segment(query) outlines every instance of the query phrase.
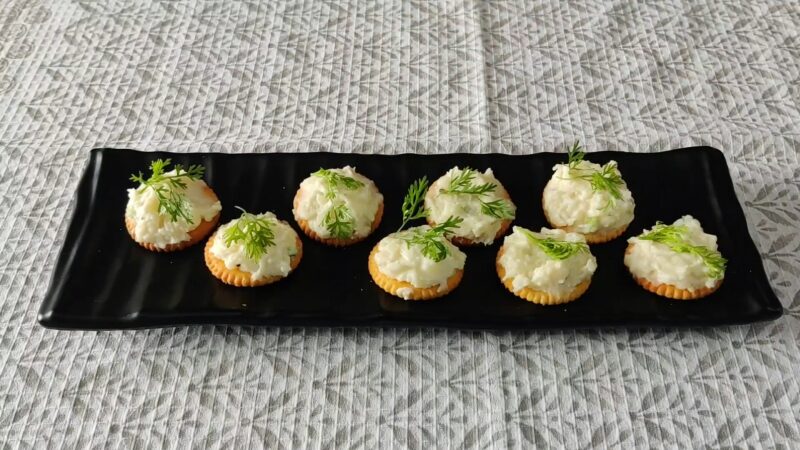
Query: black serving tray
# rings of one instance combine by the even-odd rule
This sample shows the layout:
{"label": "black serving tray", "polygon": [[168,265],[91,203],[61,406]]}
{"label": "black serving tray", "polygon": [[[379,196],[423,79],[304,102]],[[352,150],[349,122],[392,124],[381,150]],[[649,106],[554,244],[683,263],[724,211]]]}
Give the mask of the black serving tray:
{"label": "black serving tray", "polygon": [[[42,326],[66,329],[106,329],[156,327],[189,324],[304,325],[353,326],[439,326],[465,328],[499,328],[687,326],[734,324],[774,319],[782,315],[782,307],[770,287],[757,250],[751,238],[722,153],[706,146],[647,154],[604,152],[587,154],[587,159],[600,163],[616,159],[637,203],[635,219],[623,237],[591,248],[599,263],[588,291],[577,301],[561,306],[540,306],[523,301],[505,290],[495,272],[495,256],[501,242],[482,248],[468,248],[464,279],[451,295],[429,302],[408,302],[384,293],[372,282],[367,269],[368,252],[381,238],[399,227],[401,202],[409,183],[425,174],[432,181],[453,166],[491,167],[518,206],[516,224],[535,230],[546,225],[539,199],[555,164],[566,160],[566,154],[543,153],[527,155],[473,154],[422,155],[363,155],[324,153],[282,154],[180,154],[113,149],[92,149],[90,161],[79,184],[74,213],[38,318]],[[297,270],[280,283],[258,288],[232,288],[216,280],[203,265],[203,243],[177,253],[156,254],[138,247],[127,234],[123,221],[130,173],[146,170],[152,159],[170,157],[174,163],[205,165],[207,183],[215,190],[223,205],[221,224],[239,216],[235,204],[253,212],[271,211],[293,224],[292,200],[299,182],[320,167],[353,166],[376,182],[385,197],[386,212],[380,228],[364,242],[344,249],[326,247],[303,236],[304,256]],[[720,251],[730,260],[725,279],[717,293],[697,301],[673,301],[650,294],[635,284],[622,262],[627,239],[659,220],[670,223],[686,213],[699,218],[705,230],[718,236]]]}

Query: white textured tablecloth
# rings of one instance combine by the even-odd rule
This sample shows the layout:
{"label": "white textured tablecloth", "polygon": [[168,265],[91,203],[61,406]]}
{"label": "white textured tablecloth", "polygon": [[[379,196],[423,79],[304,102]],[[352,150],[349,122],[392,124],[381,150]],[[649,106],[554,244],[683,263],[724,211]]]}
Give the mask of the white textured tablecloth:
{"label": "white textured tablecloth", "polygon": [[[342,447],[529,447],[533,444],[588,448],[620,444],[627,447],[800,446],[800,280],[800,161],[800,8],[796,1],[480,1],[88,1],[5,0],[0,6],[0,436],[3,447],[153,448]],[[92,146],[116,146],[151,150],[245,152],[329,150],[339,152],[486,152],[523,153],[558,150],[578,138],[591,150],[647,152],[700,144],[722,148],[772,284],[788,313],[780,320],[760,325],[687,330],[504,332],[388,329],[348,330],[285,328],[194,327],[127,332],[58,332],[38,327],[35,317],[66,230],[74,189]]]}

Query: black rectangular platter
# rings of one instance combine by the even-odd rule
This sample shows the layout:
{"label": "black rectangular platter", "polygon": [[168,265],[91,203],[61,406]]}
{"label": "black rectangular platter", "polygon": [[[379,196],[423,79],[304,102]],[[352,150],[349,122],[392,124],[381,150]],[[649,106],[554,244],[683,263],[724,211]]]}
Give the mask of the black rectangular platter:
{"label": "black rectangular platter", "polygon": [[[495,272],[494,258],[501,242],[482,248],[468,248],[464,280],[449,296],[428,302],[408,302],[386,294],[373,283],[366,268],[369,250],[384,236],[398,228],[402,198],[410,182],[424,175],[432,181],[454,166],[493,169],[518,206],[516,224],[536,230],[546,224],[540,204],[541,194],[555,164],[564,161],[567,155],[550,153],[523,155],[477,154],[416,155],[364,155],[325,153],[279,154],[180,154],[114,149],[95,149],[78,187],[74,213],[38,318],[43,326],[64,329],[125,329],[197,324],[348,326],[394,326],[517,329],[585,327],[702,326],[743,323],[776,319],[783,310],[770,286],[735,193],[723,153],[707,146],[653,153],[596,152],[586,158],[599,163],[615,159],[636,200],[636,217],[624,236],[610,243],[591,246],[599,264],[588,292],[574,303],[547,307],[524,302],[504,289]],[[300,182],[318,168],[351,165],[375,181],[384,195],[386,213],[379,229],[363,243],[341,249],[326,247],[303,236],[304,256],[299,268],[282,282],[259,288],[237,288],[224,285],[211,276],[203,263],[203,244],[175,253],[151,253],[137,246],[126,233],[123,220],[130,174],[147,168],[152,159],[169,157],[176,163],[205,165],[207,183],[215,190],[223,205],[221,224],[238,216],[235,204],[253,212],[272,211],[295,226],[292,216],[292,199]],[[659,220],[670,223],[686,213],[699,219],[707,232],[717,235],[721,253],[730,260],[723,285],[715,294],[697,301],[671,301],[647,292],[634,283],[622,262],[627,239]]]}

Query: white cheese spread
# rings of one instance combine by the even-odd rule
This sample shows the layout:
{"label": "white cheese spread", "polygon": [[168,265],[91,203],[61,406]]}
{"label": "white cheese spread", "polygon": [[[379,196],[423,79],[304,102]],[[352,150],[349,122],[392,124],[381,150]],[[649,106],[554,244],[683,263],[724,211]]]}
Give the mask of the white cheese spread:
{"label": "white cheese spread", "polygon": [[[601,171],[603,166],[582,160],[573,170],[566,164],[557,164],[553,169],[555,173],[545,187],[543,195],[543,204],[552,227],[569,227],[573,231],[584,234],[618,229],[627,226],[633,220],[635,204],[631,193],[625,184],[619,187],[621,199],[614,198],[608,190],[594,190],[589,181],[575,177],[574,174],[589,174]],[[619,176],[619,169],[614,169]]]}
{"label": "white cheese spread", "polygon": [[[656,284],[669,284],[678,288],[692,291],[703,288],[712,288],[719,281],[708,276],[708,269],[701,256],[691,253],[679,253],[662,243],[633,237],[627,240],[632,246],[629,252],[624,256],[624,262],[633,275]],[[688,214],[675,221],[674,225],[684,226],[686,231],[681,237],[690,245],[702,246],[714,251],[717,251],[717,237],[704,232],[699,221]],[[642,235],[651,231],[646,229]]]}
{"label": "white cheese spread", "polygon": [[286,223],[277,219],[273,213],[269,212],[255,216],[271,222],[274,236],[274,245],[266,248],[266,252],[256,261],[247,256],[245,248],[242,242],[232,242],[228,246],[224,238],[225,232],[239,220],[239,218],[220,226],[215,235],[213,244],[210,249],[210,254],[223,261],[227,269],[237,269],[249,273],[254,282],[266,277],[275,276],[286,277],[291,271],[291,258],[297,254],[297,233]]}
{"label": "white cheese spread", "polygon": [[475,176],[472,182],[475,186],[489,183],[497,185],[493,192],[488,192],[482,195],[446,193],[441,191],[447,189],[453,179],[463,173],[462,169],[456,167],[451,169],[431,185],[425,198],[425,206],[429,213],[429,218],[436,224],[444,223],[449,217],[461,217],[464,221],[454,230],[453,235],[487,245],[493,243],[504,219],[491,216],[482,212],[482,203],[500,200],[505,201],[513,214],[517,209],[512,201],[508,199],[508,193],[502,185],[495,177],[492,170],[488,169],[484,172],[474,171]]}
{"label": "white cheese spread", "polygon": [[[381,273],[394,279],[407,282],[417,288],[428,288],[437,285],[439,293],[447,289],[447,280],[459,270],[464,268],[466,255],[454,245],[444,238],[440,238],[442,243],[447,247],[448,256],[439,262],[434,261],[423,254],[419,245],[409,245],[406,239],[411,238],[415,229],[423,232],[431,228],[426,225],[391,234],[381,240],[375,253],[374,260]],[[407,299],[411,292],[411,288],[397,292],[399,296]]]}
{"label": "white cheese spread", "polygon": [[[168,214],[159,212],[159,202],[157,194],[152,187],[141,185],[134,189],[128,189],[128,201],[125,214],[135,225],[134,233],[137,241],[152,244],[160,248],[186,241],[190,239],[189,232],[193,230],[204,220],[208,221],[214,218],[221,209],[221,203],[207,192],[208,187],[203,180],[194,180],[185,178],[186,188],[182,193],[187,201],[186,210],[192,222],[179,217],[175,222],[171,221]],[[176,171],[170,171],[164,175],[174,175]]]}
{"label": "white cheese spread", "polygon": [[[563,296],[573,291],[578,285],[591,277],[597,268],[596,259],[588,250],[579,252],[561,260],[551,257],[525,235],[526,229],[514,226],[513,233],[506,237],[502,248],[504,253],[499,259],[499,263],[505,271],[505,280],[511,279],[515,293],[528,288],[554,295]],[[580,234],[542,228],[539,233],[529,232],[537,238],[550,238],[561,241],[586,243],[584,237]]]}
{"label": "white cheese spread", "polygon": [[322,238],[329,238],[333,237],[325,223],[325,217],[332,208],[339,205],[345,205],[349,211],[354,221],[354,229],[353,238],[364,237],[370,233],[378,208],[383,201],[383,197],[372,180],[356,172],[355,168],[348,166],[338,169],[329,169],[330,171],[356,180],[364,184],[360,188],[351,189],[341,186],[335,188],[333,199],[328,194],[329,190],[324,178],[316,175],[308,176],[299,186],[299,198],[294,213],[297,219],[306,220],[313,231]]}

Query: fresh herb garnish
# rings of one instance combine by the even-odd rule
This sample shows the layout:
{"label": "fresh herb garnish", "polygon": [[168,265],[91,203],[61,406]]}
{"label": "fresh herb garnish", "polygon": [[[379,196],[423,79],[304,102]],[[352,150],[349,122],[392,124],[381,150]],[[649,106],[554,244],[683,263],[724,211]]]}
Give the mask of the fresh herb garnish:
{"label": "fresh herb garnish", "polygon": [[225,244],[229,247],[233,243],[242,243],[245,249],[246,256],[252,260],[257,260],[266,253],[268,248],[275,245],[274,238],[273,223],[269,220],[252,214],[237,206],[242,211],[242,215],[231,226],[225,230],[224,237]]}
{"label": "fresh herb garnish", "polygon": [[355,231],[355,220],[352,215],[349,208],[344,204],[339,204],[330,208],[323,219],[323,224],[331,235],[332,236],[339,239],[346,239],[352,236]]}
{"label": "fresh herb garnish", "polygon": [[598,171],[587,169],[583,169],[579,167],[584,158],[585,153],[580,145],[579,141],[576,141],[572,148],[568,150],[568,166],[572,177],[589,182],[594,191],[606,191],[611,195],[613,199],[622,199],[621,189],[625,184],[619,173],[615,162],[608,162]]}
{"label": "fresh herb garnish", "polygon": [[[339,204],[331,207],[327,212],[323,220],[323,224],[332,236],[339,239],[346,239],[352,236],[355,232],[355,219],[351,211],[347,205],[343,204]],[[335,200],[337,192],[340,188],[351,190],[355,190],[364,186],[364,183],[354,178],[339,173],[333,170],[321,168],[311,175],[322,178],[326,188],[325,196],[330,200]]]}
{"label": "fresh herb garnish", "polygon": [[495,191],[498,187],[496,183],[473,184],[477,173],[474,169],[467,167],[450,180],[448,187],[440,190],[441,193],[450,194],[474,195],[478,196],[481,204],[481,212],[486,215],[500,219],[514,219],[514,213],[511,207],[507,201],[500,199],[488,202],[483,199],[482,197]]}
{"label": "fresh herb garnish", "polygon": [[409,247],[412,245],[417,245],[421,247],[421,251],[424,256],[436,262],[442,261],[449,255],[449,251],[448,247],[444,241],[464,220],[459,217],[450,217],[444,222],[428,229],[424,231],[417,229],[413,231],[410,237],[404,239]]}
{"label": "fresh herb garnish", "polygon": [[201,178],[204,172],[204,167],[200,165],[191,165],[187,170],[180,164],[174,165],[174,174],[166,174],[166,169],[171,163],[171,158],[153,160],[150,165],[151,173],[150,177],[146,179],[141,171],[137,174],[132,174],[130,180],[139,183],[147,188],[153,189],[157,196],[159,203],[159,213],[166,213],[172,222],[176,222],[180,217],[191,225],[193,221],[187,209],[188,204],[184,192],[187,187],[186,179],[197,180]]}
{"label": "fresh herb garnish", "polygon": [[687,227],[679,225],[666,225],[658,221],[655,226],[646,234],[639,236],[639,239],[657,242],[665,245],[675,252],[693,254],[699,256],[706,267],[708,276],[712,279],[716,280],[722,278],[726,269],[727,261],[719,251],[715,251],[703,246],[689,244],[684,237],[688,231]]}
{"label": "fresh herb garnish", "polygon": [[[409,247],[413,245],[421,246],[421,251],[424,256],[436,262],[444,260],[449,254],[448,247],[444,241],[464,220],[459,217],[450,217],[444,222],[424,231],[414,229],[410,237],[403,237]],[[425,176],[411,183],[402,205],[402,214],[403,220],[398,232],[402,230],[409,221],[427,217],[428,213],[423,204],[423,200],[428,188],[428,181]]]}
{"label": "fresh herb garnish", "polygon": [[350,190],[355,190],[364,186],[364,183],[351,177],[343,175],[330,169],[320,169],[311,175],[322,178],[327,188],[326,196],[331,199],[335,197],[336,191],[339,188],[344,188]]}
{"label": "fresh herb garnish", "polygon": [[580,145],[579,141],[576,141],[572,148],[568,149],[568,167],[571,169],[576,169],[583,160],[585,153]]}
{"label": "fresh herb garnish", "polygon": [[441,192],[451,194],[462,194],[481,195],[495,191],[497,187],[495,183],[473,184],[476,173],[474,169],[467,167],[454,177],[450,181],[448,188],[439,190]]}
{"label": "fresh herb garnish", "polygon": [[514,213],[509,204],[509,203],[501,199],[498,199],[490,202],[481,201],[481,210],[483,214],[501,219],[514,219]]}
{"label": "fresh herb garnish", "polygon": [[615,162],[610,162],[602,166],[601,172],[594,172],[590,177],[589,181],[594,191],[607,191],[613,198],[618,200],[622,199],[622,195],[620,187],[624,186],[624,182],[620,176]]}
{"label": "fresh herb garnish", "polygon": [[423,200],[428,188],[428,182],[427,177],[423,177],[413,182],[410,186],[402,204],[402,223],[398,230],[399,231],[403,229],[409,221],[426,217],[428,213],[423,204]]}
{"label": "fresh herb garnish", "polygon": [[526,229],[522,229],[523,233],[530,241],[536,245],[550,258],[558,260],[565,260],[576,254],[583,252],[589,252],[589,248],[587,244],[583,242],[573,242],[555,239],[551,237],[538,237]]}

